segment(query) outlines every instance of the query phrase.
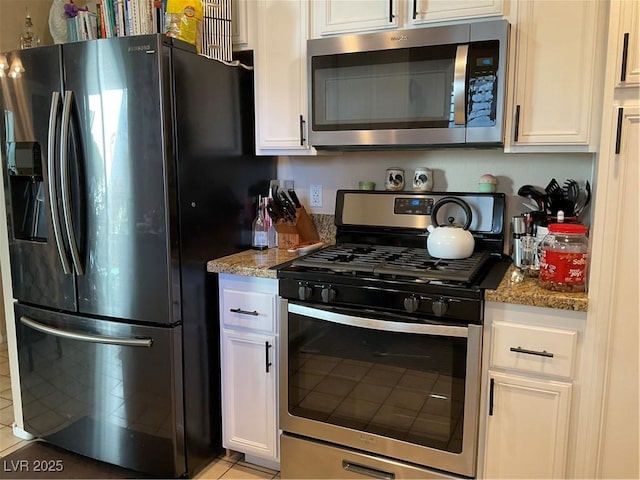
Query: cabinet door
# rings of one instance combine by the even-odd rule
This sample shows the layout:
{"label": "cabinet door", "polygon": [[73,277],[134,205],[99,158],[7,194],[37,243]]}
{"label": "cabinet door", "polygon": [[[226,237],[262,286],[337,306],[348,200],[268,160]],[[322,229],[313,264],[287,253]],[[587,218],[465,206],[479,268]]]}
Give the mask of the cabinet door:
{"label": "cabinet door", "polygon": [[614,177],[610,185],[606,206],[612,207],[606,213],[615,217],[610,220],[612,233],[605,262],[613,266],[609,313],[610,331],[607,365],[608,375],[606,380],[603,431],[601,439],[601,461],[599,469],[599,478],[638,478],[639,416],[638,411],[639,397],[638,326],[639,310],[637,298],[639,289],[638,268],[640,261],[638,246],[638,205],[640,200],[638,190],[640,154],[640,107],[618,108],[617,154],[611,159]]}
{"label": "cabinet door", "polygon": [[640,18],[640,2],[633,0],[625,0],[620,2],[620,6],[619,11],[620,15],[619,36],[617,46],[617,52],[618,64],[620,67],[620,86],[637,86],[640,82],[640,44],[638,18]]}
{"label": "cabinet door", "polygon": [[417,24],[429,22],[453,20],[498,15],[502,14],[502,0],[408,0],[408,4],[410,11],[408,16],[410,23]]}
{"label": "cabinet door", "polygon": [[231,0],[232,16],[231,31],[232,29],[232,42],[234,50],[241,50],[250,48],[249,16],[248,11],[248,0]]}
{"label": "cabinet door", "polygon": [[307,104],[306,45],[308,25],[307,2],[303,0],[261,0],[251,7],[258,9],[256,17],[258,38],[255,53],[256,127],[257,154],[308,155],[316,151],[310,150],[307,138]]}
{"label": "cabinet door", "polygon": [[324,35],[393,28],[398,28],[399,24],[397,13],[398,0],[322,0],[313,2],[313,12],[314,36],[319,37]]}
{"label": "cabinet door", "polygon": [[515,93],[507,122],[509,128],[505,142],[508,152],[510,147],[529,146],[550,146],[533,151],[596,151],[599,122],[593,120],[600,116],[598,98],[602,80],[602,54],[605,41],[603,20],[606,16],[603,7],[606,2],[566,2],[562,0],[523,0],[517,3],[517,21],[512,27],[515,68],[514,89]]}
{"label": "cabinet door", "polygon": [[567,383],[539,380],[491,372],[489,376],[491,384],[487,428],[485,466],[484,478],[504,478],[508,479],[523,478],[563,478],[566,462],[571,385]]}
{"label": "cabinet door", "polygon": [[277,351],[276,336],[240,332],[224,329],[222,337],[222,381],[223,403],[223,447],[272,460],[278,460],[278,434],[276,389],[277,369]]}

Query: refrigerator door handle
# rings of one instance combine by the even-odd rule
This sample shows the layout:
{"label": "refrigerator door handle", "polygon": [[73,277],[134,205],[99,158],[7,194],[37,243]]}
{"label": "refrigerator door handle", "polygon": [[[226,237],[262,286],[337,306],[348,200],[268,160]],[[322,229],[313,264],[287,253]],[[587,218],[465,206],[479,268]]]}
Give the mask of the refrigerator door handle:
{"label": "refrigerator door handle", "polygon": [[60,171],[63,209],[65,224],[72,259],[77,275],[83,275],[84,271],[80,257],[77,240],[73,228],[73,221],[72,217],[69,178],[69,163],[68,154],[69,134],[71,118],[71,110],[73,95],[73,91],[65,91],[63,104],[61,134],[60,159]]}
{"label": "refrigerator door handle", "polygon": [[47,161],[49,197],[50,211],[53,225],[54,237],[57,250],[63,269],[64,274],[69,274],[73,273],[63,245],[59,212],[56,192],[55,171],[55,158],[56,134],[58,127],[58,115],[60,100],[60,92],[52,92],[49,120],[48,139],[48,157]]}
{"label": "refrigerator door handle", "polygon": [[38,322],[26,316],[23,315],[19,317],[21,323],[35,330],[58,337],[68,339],[96,343],[122,346],[141,347],[151,347],[153,343],[152,338],[137,338],[113,337],[82,333],[59,329]]}

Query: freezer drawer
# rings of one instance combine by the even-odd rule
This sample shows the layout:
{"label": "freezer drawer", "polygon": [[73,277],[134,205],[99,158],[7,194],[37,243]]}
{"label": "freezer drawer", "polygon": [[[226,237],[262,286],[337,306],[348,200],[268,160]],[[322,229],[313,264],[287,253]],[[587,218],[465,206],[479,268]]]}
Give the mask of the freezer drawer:
{"label": "freezer drawer", "polygon": [[180,342],[182,327],[170,328],[140,326],[62,314],[18,304],[15,308],[17,329],[20,381],[25,430],[54,444],[86,456],[150,474],[162,478],[179,476],[186,471],[183,443],[184,433]]}

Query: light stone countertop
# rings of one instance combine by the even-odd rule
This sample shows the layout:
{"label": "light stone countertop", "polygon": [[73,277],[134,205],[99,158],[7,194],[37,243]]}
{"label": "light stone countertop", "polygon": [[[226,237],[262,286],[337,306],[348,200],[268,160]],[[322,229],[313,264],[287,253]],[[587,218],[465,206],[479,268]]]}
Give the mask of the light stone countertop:
{"label": "light stone countertop", "polygon": [[[273,279],[277,278],[277,271],[273,267],[287,262],[298,257],[298,253],[290,253],[284,249],[271,248],[263,251],[249,250],[212,260],[207,263],[207,271],[214,273],[224,273]],[[326,244],[334,243],[336,230],[334,216],[325,214],[310,214],[312,220],[316,227],[318,234],[320,240]]]}
{"label": "light stone countertop", "polygon": [[[485,291],[485,300],[502,303],[525,305],[586,312],[588,305],[588,293],[567,293],[551,291],[538,287],[536,278],[525,278],[522,283],[512,284],[509,280],[515,267],[511,266],[497,289]],[[277,279],[277,270],[271,268],[297,258],[298,254],[275,248],[262,251],[248,250],[235,254],[209,261],[207,265],[207,272],[222,273]],[[328,244],[335,242],[335,232],[334,217],[330,215],[311,215],[321,240]]]}
{"label": "light stone countertop", "polygon": [[[522,283],[512,284],[509,280],[515,267],[511,266],[497,289],[485,291],[485,300],[494,302],[525,305],[586,312],[588,305],[588,293],[567,293],[550,291],[539,287],[535,278],[525,278]],[[262,251],[250,250],[209,261],[207,265],[207,271],[215,273],[227,273],[239,275],[277,279],[277,270],[271,268],[297,258],[297,254],[274,248]]]}
{"label": "light stone countertop", "polygon": [[207,271],[214,273],[226,273],[247,276],[277,279],[277,270],[271,268],[277,265],[285,263],[293,259],[298,257],[298,253],[291,253],[283,249],[271,248],[269,249],[260,251],[256,250],[248,250],[213,260],[210,260],[207,264]]}
{"label": "light stone countertop", "polygon": [[537,278],[526,277],[522,283],[515,283],[510,282],[511,275],[515,268],[512,264],[505,275],[501,283],[496,290],[485,290],[485,300],[495,302],[552,308],[566,310],[586,312],[588,307],[588,293],[571,293],[557,292],[544,289],[538,286],[537,282]]}

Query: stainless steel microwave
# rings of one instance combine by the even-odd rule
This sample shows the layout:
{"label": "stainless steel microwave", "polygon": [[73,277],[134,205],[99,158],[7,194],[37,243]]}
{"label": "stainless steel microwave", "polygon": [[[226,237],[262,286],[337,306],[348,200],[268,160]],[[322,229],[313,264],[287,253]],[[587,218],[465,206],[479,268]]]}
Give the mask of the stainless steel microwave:
{"label": "stainless steel microwave", "polygon": [[425,146],[499,146],[503,144],[503,124],[509,23],[504,19],[446,26],[339,36],[307,40],[310,120],[309,141],[315,148],[343,150],[354,149],[415,148]]}

